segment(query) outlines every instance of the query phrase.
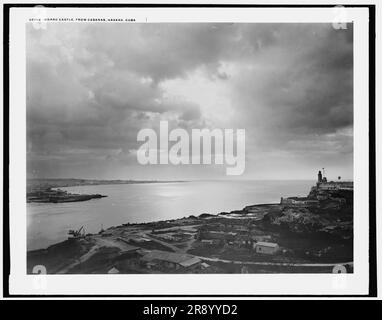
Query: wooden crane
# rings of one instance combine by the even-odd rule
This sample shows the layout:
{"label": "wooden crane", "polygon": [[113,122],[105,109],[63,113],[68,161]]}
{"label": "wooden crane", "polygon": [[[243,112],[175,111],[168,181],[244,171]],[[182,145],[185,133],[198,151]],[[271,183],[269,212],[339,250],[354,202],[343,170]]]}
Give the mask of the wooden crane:
{"label": "wooden crane", "polygon": [[68,233],[70,235],[75,239],[85,237],[85,230],[83,226],[80,226],[82,227],[77,230],[69,230]]}

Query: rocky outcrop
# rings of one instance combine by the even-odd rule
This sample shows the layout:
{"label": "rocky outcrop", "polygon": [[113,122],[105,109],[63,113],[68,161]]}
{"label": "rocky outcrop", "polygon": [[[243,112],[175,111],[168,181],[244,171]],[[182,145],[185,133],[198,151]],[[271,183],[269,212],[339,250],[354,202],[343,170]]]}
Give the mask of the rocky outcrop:
{"label": "rocky outcrop", "polygon": [[311,232],[315,232],[320,229],[324,226],[324,221],[318,215],[311,213],[308,209],[304,208],[287,208],[282,211],[280,215],[271,217],[270,223],[275,226],[279,226],[287,229],[292,232],[300,233]]}
{"label": "rocky outcrop", "polygon": [[[306,234],[323,233],[342,238],[343,239],[348,239],[352,237],[353,231],[353,225],[352,220],[343,221],[336,216],[336,212],[331,211],[330,215],[322,212],[313,212],[306,208],[285,208],[278,213],[274,213],[266,215],[263,220],[270,226],[280,228],[287,231],[298,234]],[[337,214],[341,214],[339,210]]]}

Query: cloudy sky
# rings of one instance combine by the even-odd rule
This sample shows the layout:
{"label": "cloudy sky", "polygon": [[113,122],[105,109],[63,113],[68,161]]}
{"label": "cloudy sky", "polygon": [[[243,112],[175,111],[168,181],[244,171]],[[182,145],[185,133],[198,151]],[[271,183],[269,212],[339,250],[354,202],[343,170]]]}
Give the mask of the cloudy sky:
{"label": "cloudy sky", "polygon": [[57,23],[48,25],[46,29],[34,29],[31,24],[27,26],[27,163],[28,177],[96,178],[108,179],[225,179],[225,165],[160,165],[142,166],[137,163],[136,152],[142,143],[137,142],[137,133],[142,128],[158,128],[159,120],[168,120],[171,128],[229,128],[246,130],[246,171],[239,179],[315,179],[317,170],[325,166],[329,178],[353,178],[353,28],[336,30],[329,24],[94,24]]}

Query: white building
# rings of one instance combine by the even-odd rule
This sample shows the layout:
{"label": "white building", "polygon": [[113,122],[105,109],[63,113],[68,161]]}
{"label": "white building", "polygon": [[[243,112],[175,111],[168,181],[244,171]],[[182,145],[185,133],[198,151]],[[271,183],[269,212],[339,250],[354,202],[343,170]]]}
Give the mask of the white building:
{"label": "white building", "polygon": [[254,243],[254,248],[256,253],[267,254],[275,254],[279,250],[279,246],[277,243],[265,242],[256,242],[258,243]]}
{"label": "white building", "polygon": [[318,190],[332,191],[339,190],[353,190],[353,182],[335,182],[331,181],[331,182],[322,183],[318,183],[317,188],[318,186]]}

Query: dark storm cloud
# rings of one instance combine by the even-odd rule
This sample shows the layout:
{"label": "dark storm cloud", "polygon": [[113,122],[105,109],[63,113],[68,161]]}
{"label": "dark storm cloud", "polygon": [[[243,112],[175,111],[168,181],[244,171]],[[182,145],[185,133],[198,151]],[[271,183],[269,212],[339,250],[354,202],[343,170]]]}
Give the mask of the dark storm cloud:
{"label": "dark storm cloud", "polygon": [[134,25],[128,24],[89,26],[86,31],[87,51],[107,56],[114,62],[116,67],[122,69],[127,69],[141,75],[149,77],[156,81],[183,76],[189,71],[201,65],[209,66],[214,68],[221,57],[232,54],[235,49],[235,38],[238,31],[232,24],[200,24],[162,24]]}
{"label": "dark storm cloud", "polygon": [[257,52],[257,62],[260,66],[251,73],[246,73],[238,85],[238,92],[244,96],[245,101],[243,105],[246,110],[254,112],[253,117],[260,116],[261,122],[267,124],[261,116],[262,115],[269,121],[289,130],[301,133],[319,133],[332,132],[340,128],[351,125],[353,120],[352,108],[353,104],[352,41],[348,34],[352,34],[352,29],[337,31],[329,25],[304,25],[287,27],[278,25],[272,30],[262,27],[262,36],[249,39]]}
{"label": "dark storm cloud", "polygon": [[353,54],[352,25],[346,30],[336,30],[329,24],[90,24],[49,24],[46,30],[35,30],[30,24],[27,28],[27,102],[28,170],[35,175],[46,176],[78,174],[82,170],[89,176],[101,176],[116,175],[124,168],[135,163],[136,135],[141,127],[157,127],[161,119],[169,119],[171,127],[180,127],[190,130],[197,127],[221,125],[224,112],[206,115],[206,104],[202,101],[208,88],[194,93],[195,100],[172,94],[168,81],[173,81],[179,85],[196,74],[213,86],[223,86],[233,112],[224,122],[224,127],[247,128],[247,152],[257,153],[258,159],[267,157],[258,152],[270,152],[275,156],[294,153],[302,156],[294,162],[304,161],[301,149],[317,154],[317,162],[324,161],[328,153],[334,159],[336,155],[352,153],[353,95]]}

